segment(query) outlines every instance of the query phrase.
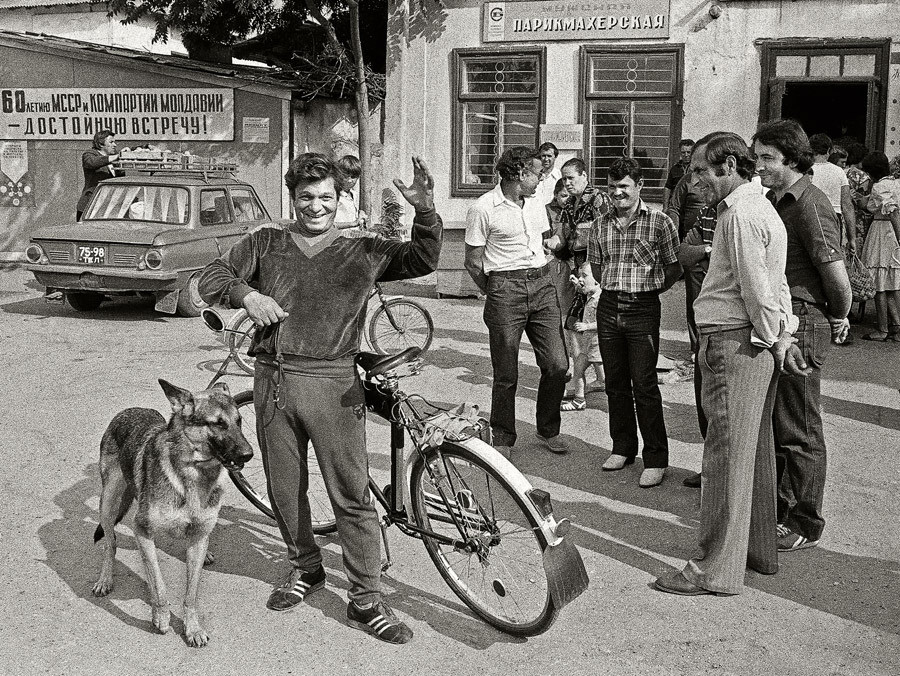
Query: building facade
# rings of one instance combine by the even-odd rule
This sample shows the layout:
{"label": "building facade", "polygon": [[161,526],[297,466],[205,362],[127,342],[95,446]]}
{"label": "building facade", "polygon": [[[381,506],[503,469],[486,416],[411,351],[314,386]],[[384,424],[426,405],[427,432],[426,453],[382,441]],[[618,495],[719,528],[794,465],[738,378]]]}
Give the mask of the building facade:
{"label": "building facade", "polygon": [[390,42],[386,110],[385,169],[392,172],[411,154],[422,153],[436,170],[436,199],[447,222],[449,247],[440,267],[450,287],[465,283],[461,259],[461,230],[470,201],[494,185],[493,162],[506,146],[553,141],[561,150],[561,160],[577,155],[586,161],[593,182],[605,183],[605,170],[614,158],[628,154],[641,160],[646,172],[645,199],[661,202],[664,179],[677,156],[680,137],[698,138],[713,130],[732,130],[749,139],[761,121],[791,116],[801,122],[809,134],[824,132],[835,138],[852,137],[891,156],[900,152],[900,13],[892,0],[846,3],[839,0],[734,0],[697,3],[692,0],[515,0],[503,3],[484,0],[400,1],[391,3],[389,30],[400,37]]}

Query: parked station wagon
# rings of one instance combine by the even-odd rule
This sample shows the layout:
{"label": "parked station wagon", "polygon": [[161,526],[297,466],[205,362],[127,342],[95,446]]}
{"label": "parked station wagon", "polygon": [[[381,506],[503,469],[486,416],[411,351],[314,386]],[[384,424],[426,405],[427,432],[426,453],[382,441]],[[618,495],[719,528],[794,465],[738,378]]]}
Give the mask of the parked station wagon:
{"label": "parked station wagon", "polygon": [[61,290],[70,306],[77,311],[93,311],[109,296],[138,294],[155,296],[157,311],[197,317],[205,305],[197,291],[198,276],[205,265],[228,250],[242,235],[260,227],[275,225],[252,187],[232,177],[211,176],[208,170],[174,170],[161,166],[159,170],[108,179],[99,184],[80,222],[68,225],[46,227],[35,232],[26,250],[27,268],[50,293]]}

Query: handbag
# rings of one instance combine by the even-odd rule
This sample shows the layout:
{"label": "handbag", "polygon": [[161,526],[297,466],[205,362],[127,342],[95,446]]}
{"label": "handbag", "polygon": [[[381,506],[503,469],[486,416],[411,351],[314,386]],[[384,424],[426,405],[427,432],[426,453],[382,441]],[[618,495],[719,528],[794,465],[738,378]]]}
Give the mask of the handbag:
{"label": "handbag", "polygon": [[575,331],[575,322],[583,322],[583,317],[586,300],[586,294],[577,291],[574,296],[573,301],[567,313],[564,326],[568,330]]}
{"label": "handbag", "polygon": [[854,253],[848,258],[847,265],[848,275],[852,293],[853,302],[865,302],[875,297],[876,289],[873,274],[862,262],[858,256]]}

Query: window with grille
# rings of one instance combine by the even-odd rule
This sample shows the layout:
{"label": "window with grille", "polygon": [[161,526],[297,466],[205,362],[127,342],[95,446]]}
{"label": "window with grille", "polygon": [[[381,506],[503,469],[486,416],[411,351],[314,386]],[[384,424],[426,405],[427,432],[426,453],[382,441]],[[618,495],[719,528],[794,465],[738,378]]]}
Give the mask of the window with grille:
{"label": "window with grille", "polygon": [[454,50],[455,72],[454,88],[455,108],[453,118],[453,196],[479,195],[492,188],[496,181],[494,167],[498,158],[506,148],[518,145],[536,147],[542,114],[542,96],[544,73],[543,49],[510,51],[463,50]]}
{"label": "window with grille", "polygon": [[587,162],[592,182],[600,186],[605,186],[608,167],[616,158],[632,156],[640,162],[644,176],[643,198],[661,202],[665,181],[672,163],[677,160],[677,145],[681,131],[681,75],[682,51],[680,47],[656,49],[643,47],[621,52],[586,48],[583,52],[583,80],[585,84],[584,116],[587,136]]}

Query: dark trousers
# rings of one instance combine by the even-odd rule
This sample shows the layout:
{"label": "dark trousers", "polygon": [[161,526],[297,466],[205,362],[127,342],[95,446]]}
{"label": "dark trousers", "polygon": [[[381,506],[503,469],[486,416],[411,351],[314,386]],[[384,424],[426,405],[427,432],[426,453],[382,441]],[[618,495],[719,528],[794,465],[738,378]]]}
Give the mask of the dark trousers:
{"label": "dark trousers", "polygon": [[638,426],[644,443],[643,456],[645,468],[668,467],[668,444],[656,368],[659,350],[660,302],[658,293],[632,294],[603,290],[598,304],[597,317],[599,345],[604,369],[609,410],[609,422],[614,454],[635,458],[638,452]]}
{"label": "dark trousers", "polygon": [[532,278],[505,276],[495,273],[490,275],[483,318],[488,329],[493,373],[491,424],[494,441],[497,445],[513,445],[516,440],[515,399],[518,381],[519,349],[523,333],[527,336],[533,348],[541,375],[538,386],[536,408],[536,432],[547,439],[558,435],[560,428],[560,406],[564,392],[568,359],[561,326],[560,310],[552,278],[548,273]]}
{"label": "dark trousers", "polygon": [[313,535],[308,495],[308,442],[312,442],[335,516],[338,535],[341,541],[344,567],[350,584],[348,597],[361,605],[380,601],[381,553],[378,517],[368,489],[368,456],[366,446],[364,392],[355,368],[350,364],[343,377],[324,377],[322,373],[286,373],[281,386],[281,405],[274,402],[273,391],[278,378],[276,369],[257,360],[254,384],[254,403],[257,416],[257,432],[268,483],[268,492],[289,560],[294,567],[304,571],[313,571],[322,565],[322,555]]}
{"label": "dark trousers", "polygon": [[777,520],[797,533],[812,540],[819,540],[825,524],[822,514],[827,462],[825,442],[821,414],[821,372],[831,341],[830,325],[820,309],[804,302],[794,301],[792,310],[801,322],[794,336],[807,363],[813,371],[805,377],[782,374],[779,380],[773,418],[778,482]]}

